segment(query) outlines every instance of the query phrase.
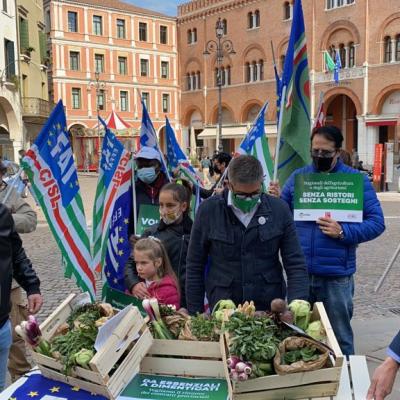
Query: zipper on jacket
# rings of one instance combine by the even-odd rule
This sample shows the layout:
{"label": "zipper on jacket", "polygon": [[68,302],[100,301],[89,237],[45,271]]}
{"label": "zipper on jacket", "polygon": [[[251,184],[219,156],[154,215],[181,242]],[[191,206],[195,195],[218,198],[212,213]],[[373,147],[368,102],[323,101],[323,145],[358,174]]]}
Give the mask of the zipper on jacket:
{"label": "zipper on jacket", "polygon": [[182,235],[181,246],[179,259],[178,268],[178,281],[180,284],[181,269],[181,265],[183,249],[185,237],[185,235]]}

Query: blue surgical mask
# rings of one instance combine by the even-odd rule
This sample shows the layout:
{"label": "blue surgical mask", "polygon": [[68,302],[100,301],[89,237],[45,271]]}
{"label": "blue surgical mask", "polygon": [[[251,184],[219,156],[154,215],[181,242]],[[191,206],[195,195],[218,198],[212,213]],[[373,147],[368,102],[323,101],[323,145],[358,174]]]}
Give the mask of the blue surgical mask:
{"label": "blue surgical mask", "polygon": [[155,168],[156,167],[145,167],[137,170],[137,177],[143,182],[147,184],[150,184],[156,180],[157,174]]}

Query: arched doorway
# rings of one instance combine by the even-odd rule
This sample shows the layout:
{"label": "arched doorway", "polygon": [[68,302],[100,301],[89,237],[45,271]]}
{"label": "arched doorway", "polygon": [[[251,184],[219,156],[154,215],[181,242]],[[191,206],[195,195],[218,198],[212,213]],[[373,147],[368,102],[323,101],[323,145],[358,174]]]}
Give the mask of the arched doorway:
{"label": "arched doorway", "polygon": [[73,124],[69,129],[70,135],[70,139],[73,151],[74,156],[78,171],[82,171],[86,172],[93,171],[97,171],[97,164],[99,147],[98,138],[91,135],[88,135],[87,128],[81,124]]}
{"label": "arched doorway", "polygon": [[2,159],[6,159],[8,160],[12,159],[13,155],[13,151],[12,142],[10,139],[9,131],[3,126],[0,126],[0,156]]}
{"label": "arched doorway", "polygon": [[11,101],[5,97],[0,96],[0,156],[4,159],[18,162],[18,154],[17,152],[21,147],[23,140],[22,133],[22,129],[18,119],[17,108],[14,108]]}
{"label": "arched doorway", "polygon": [[345,94],[338,94],[333,96],[327,100],[326,125],[334,125],[341,129],[344,138],[343,147],[346,150],[351,153],[352,149],[358,150],[358,131],[357,110],[356,106],[352,99]]}

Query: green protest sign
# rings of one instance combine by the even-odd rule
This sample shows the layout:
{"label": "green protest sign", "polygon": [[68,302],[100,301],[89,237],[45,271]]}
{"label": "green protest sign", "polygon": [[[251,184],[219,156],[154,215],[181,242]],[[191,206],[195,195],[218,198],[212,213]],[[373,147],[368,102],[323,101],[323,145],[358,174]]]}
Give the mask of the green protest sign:
{"label": "green protest sign", "polygon": [[155,205],[141,204],[139,207],[139,212],[136,233],[138,235],[143,235],[144,231],[153,225],[158,224],[160,219],[159,210],[159,206]]}
{"label": "green protest sign", "polygon": [[294,219],[297,221],[315,221],[321,217],[329,217],[337,221],[344,222],[362,222],[363,218],[363,176],[358,174],[332,173],[334,174],[315,173],[311,174],[297,174],[295,178],[294,209]]}
{"label": "green protest sign", "polygon": [[105,282],[102,289],[102,299],[113,306],[113,308],[120,310],[131,304],[138,307],[139,311],[144,315],[146,314],[142,306],[142,301],[133,296],[115,289],[109,286],[108,282]]}
{"label": "green protest sign", "polygon": [[123,391],[118,398],[118,400],[142,400],[146,399],[157,400],[173,399],[190,400],[228,400],[228,390],[226,381],[223,379],[202,379],[188,378],[169,376],[137,374]]}

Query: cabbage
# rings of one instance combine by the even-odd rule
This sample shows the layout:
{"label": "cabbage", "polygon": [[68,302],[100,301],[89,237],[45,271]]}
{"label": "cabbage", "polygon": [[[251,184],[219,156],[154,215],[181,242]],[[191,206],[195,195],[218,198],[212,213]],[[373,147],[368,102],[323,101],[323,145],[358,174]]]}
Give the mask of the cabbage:
{"label": "cabbage", "polygon": [[293,313],[294,319],[294,324],[301,329],[305,331],[307,329],[309,322],[311,311],[311,307],[310,303],[304,300],[294,300],[289,304],[289,308],[292,313]]}
{"label": "cabbage", "polygon": [[322,341],[326,339],[326,335],[325,330],[320,320],[318,320],[310,323],[306,331],[306,333],[314,339],[320,341]]}

